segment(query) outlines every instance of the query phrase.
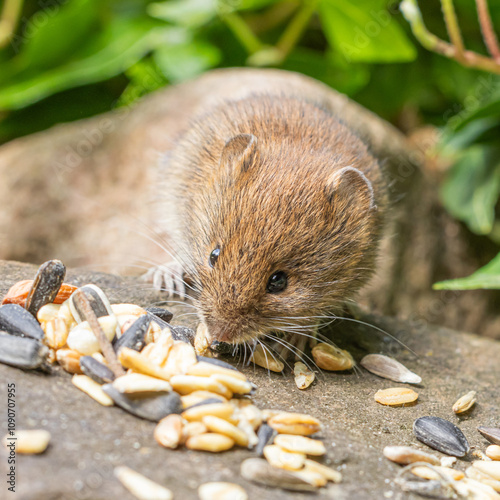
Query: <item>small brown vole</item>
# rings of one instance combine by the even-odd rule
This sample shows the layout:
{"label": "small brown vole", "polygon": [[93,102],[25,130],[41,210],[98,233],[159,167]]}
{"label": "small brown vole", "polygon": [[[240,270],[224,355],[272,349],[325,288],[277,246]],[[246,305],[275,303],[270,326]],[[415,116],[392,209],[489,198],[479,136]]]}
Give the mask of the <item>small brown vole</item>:
{"label": "small brown vole", "polygon": [[161,170],[159,216],[161,226],[172,238],[177,264],[160,267],[153,273],[156,285],[165,285],[171,292],[175,282],[178,290],[183,287],[176,278],[181,270],[191,279],[197,292],[196,302],[199,318],[206,324],[212,340],[240,343],[274,331],[312,329],[324,317],[335,311],[363,285],[372,273],[387,200],[385,183],[381,167],[359,138],[320,105],[293,96],[278,94],[254,94],[239,100],[218,103],[196,119],[168,155]]}

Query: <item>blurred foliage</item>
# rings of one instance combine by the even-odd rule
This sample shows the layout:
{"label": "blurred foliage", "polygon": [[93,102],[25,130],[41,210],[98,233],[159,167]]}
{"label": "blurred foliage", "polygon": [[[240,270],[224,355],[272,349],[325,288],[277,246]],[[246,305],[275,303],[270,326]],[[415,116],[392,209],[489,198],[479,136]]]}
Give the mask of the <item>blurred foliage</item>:
{"label": "blurred foliage", "polygon": [[[141,0],[4,0],[0,32],[0,143],[64,122],[80,119],[133,103],[142,96],[159,88],[191,78],[211,68],[255,65],[276,67],[300,72],[313,77],[348,95],[406,131],[425,123],[442,127],[441,153],[452,165],[441,187],[443,203],[452,215],[466,224],[472,232],[488,237],[500,245],[500,223],[496,215],[500,188],[500,77],[467,68],[421,47],[415,40],[407,23],[399,11],[399,1],[373,0],[173,0],[155,2]],[[454,0],[466,47],[486,55],[473,0]],[[439,2],[421,2],[422,15],[430,32],[448,40]],[[469,278],[468,284],[489,287],[499,282],[490,276],[500,270],[496,263]],[[500,1],[489,5],[493,24],[500,28]],[[4,32],[10,28],[14,30],[9,40]]]}

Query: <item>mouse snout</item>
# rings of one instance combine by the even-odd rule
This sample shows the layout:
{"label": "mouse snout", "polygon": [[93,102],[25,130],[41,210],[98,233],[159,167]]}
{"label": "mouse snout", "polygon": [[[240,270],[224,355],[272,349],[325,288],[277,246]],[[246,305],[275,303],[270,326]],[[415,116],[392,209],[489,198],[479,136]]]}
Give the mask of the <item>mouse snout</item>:
{"label": "mouse snout", "polygon": [[209,318],[205,318],[205,321],[207,328],[208,333],[207,334],[209,341],[213,342],[214,341],[229,343],[237,343],[240,336],[241,328],[238,322],[220,321]]}

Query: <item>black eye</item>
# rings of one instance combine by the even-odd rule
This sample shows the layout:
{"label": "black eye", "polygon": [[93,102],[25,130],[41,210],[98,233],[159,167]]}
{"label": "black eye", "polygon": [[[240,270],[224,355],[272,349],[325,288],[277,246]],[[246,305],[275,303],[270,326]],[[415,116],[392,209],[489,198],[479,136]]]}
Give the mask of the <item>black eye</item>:
{"label": "black eye", "polygon": [[213,268],[219,256],[220,252],[220,248],[216,247],[211,253],[209,259],[209,266]]}
{"label": "black eye", "polygon": [[283,271],[279,271],[272,274],[269,279],[266,288],[268,293],[278,293],[284,290],[287,286],[287,275]]}

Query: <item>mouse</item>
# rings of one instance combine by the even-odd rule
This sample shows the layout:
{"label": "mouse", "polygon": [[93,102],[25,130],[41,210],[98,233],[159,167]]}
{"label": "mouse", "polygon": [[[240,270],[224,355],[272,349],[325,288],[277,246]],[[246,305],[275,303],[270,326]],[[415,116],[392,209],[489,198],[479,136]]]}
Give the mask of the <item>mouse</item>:
{"label": "mouse", "polygon": [[351,299],[373,273],[388,204],[388,189],[383,169],[364,142],[337,117],[321,104],[300,96],[266,92],[251,94],[235,100],[220,100],[194,118],[158,167],[156,219],[161,230],[170,235],[170,261],[150,270],[147,277],[160,289],[184,297],[188,286],[199,319],[206,327],[210,341],[239,344],[263,338],[276,331],[295,337],[314,334],[319,326],[341,310],[345,301]]}

